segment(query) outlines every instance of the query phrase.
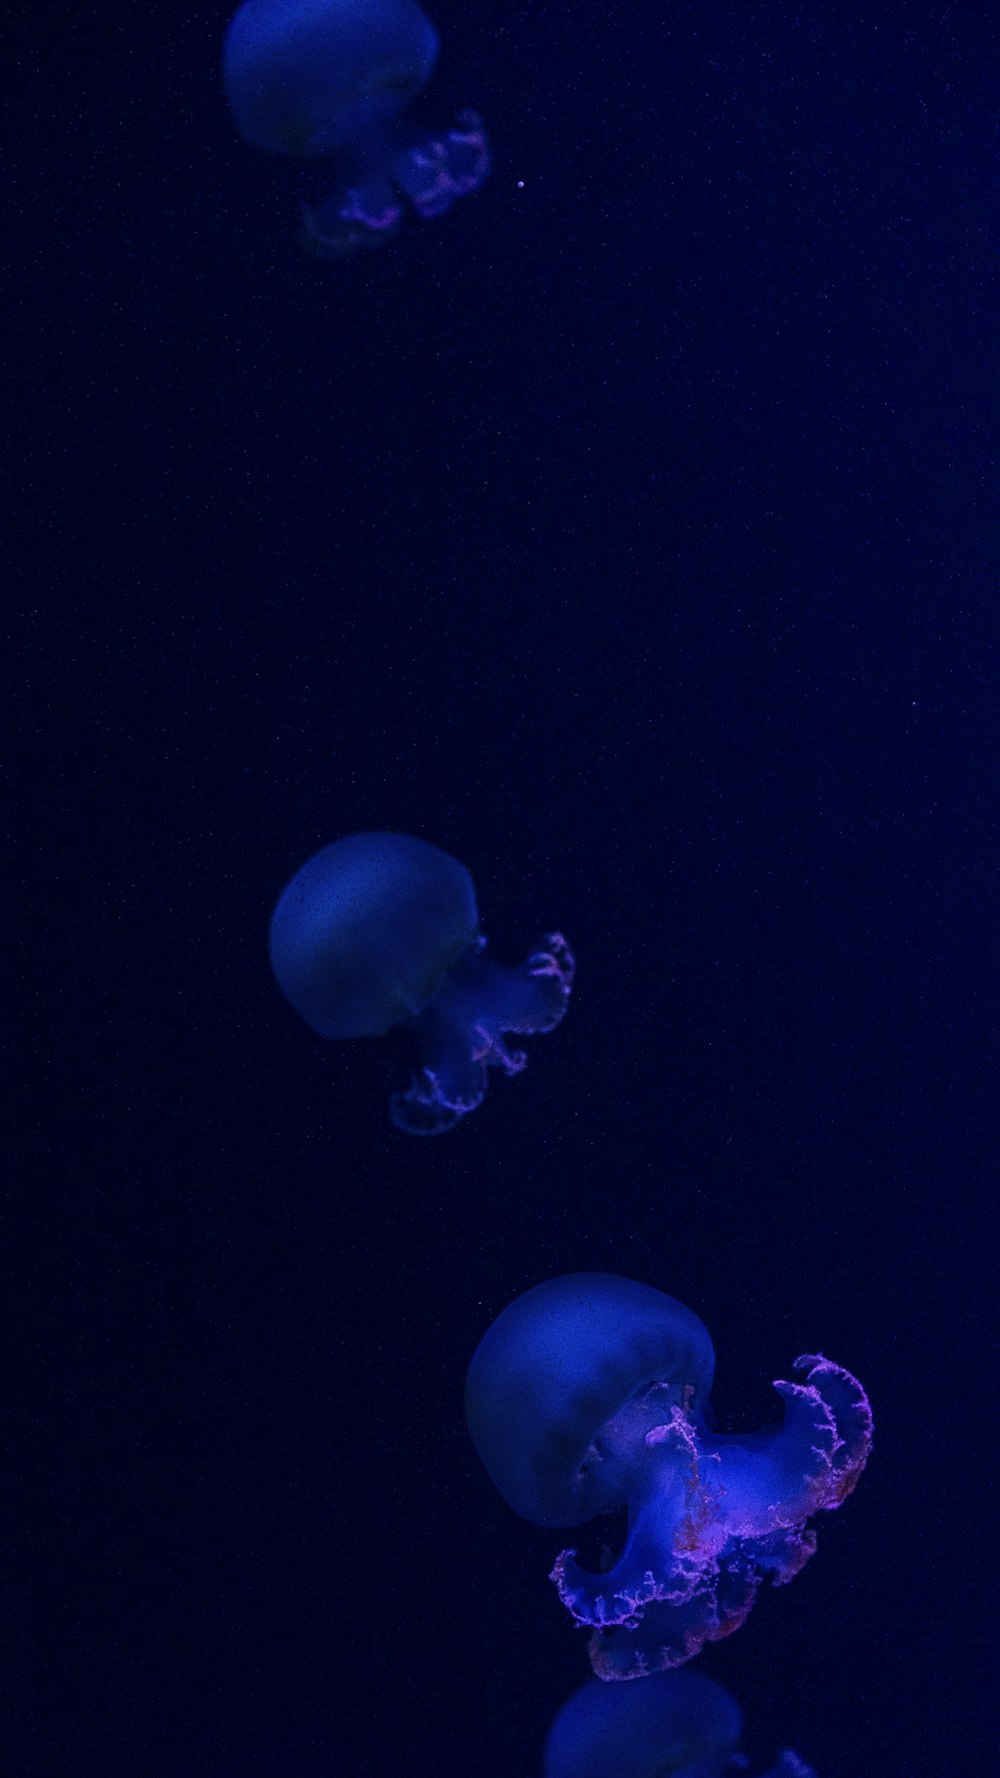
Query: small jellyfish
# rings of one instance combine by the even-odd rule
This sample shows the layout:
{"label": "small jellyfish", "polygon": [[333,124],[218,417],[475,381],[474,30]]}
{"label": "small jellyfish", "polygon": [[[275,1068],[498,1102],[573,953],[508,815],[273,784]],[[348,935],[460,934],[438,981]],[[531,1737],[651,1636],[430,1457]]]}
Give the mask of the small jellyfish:
{"label": "small jellyfish", "polygon": [[[731,1773],[750,1778],[747,1760],[737,1751],[743,1722],[736,1701],[720,1684],[692,1668],[656,1673],[637,1685],[617,1686],[590,1680],[569,1699],[556,1716],[547,1737],[542,1778],[722,1778]],[[815,1774],[792,1753],[785,1752],[763,1778],[815,1778]]]}
{"label": "small jellyfish", "polygon": [[460,863],[429,843],[400,834],[375,832],[348,836],[320,850],[301,867],[280,895],[271,921],[269,945],[272,966],[281,989],[296,1011],[321,1035],[334,1040],[383,1035],[397,1025],[413,1025],[424,1064],[407,1091],[391,1098],[391,1117],[398,1128],[414,1134],[435,1134],[449,1129],[483,1100],[490,1066],[514,1075],[525,1066],[525,1053],[508,1048],[504,1034],[550,1032],[564,1016],[572,984],[575,961],[562,934],[550,933],[520,968],[505,968],[486,957],[472,878]]}
{"label": "small jellyfish", "polygon": [[438,55],[438,34],[415,0],[244,0],[228,25],[223,52],[224,85],[237,127],[247,141],[271,151],[304,157],[329,157],[336,171],[333,193],[302,208],[306,244],[325,257],[344,257],[359,247],[376,245],[396,232],[406,200],[425,218],[440,215],[459,196],[479,188],[489,171],[489,148],[481,121],[473,111],[461,112],[453,129],[433,138],[407,125],[403,113],[432,74]]}
{"label": "small jellyfish", "polygon": [[714,1433],[709,1397],[714,1371],[712,1340],[697,1316],[665,1293],[611,1274],[560,1276],[529,1291],[505,1309],[484,1336],[470,1366],[466,1395],[467,1424],[479,1454],[499,1493],[524,1517],[543,1526],[577,1526],[606,1514],[627,1514],[623,1545],[599,1573],[584,1569],[571,1549],[558,1556],[551,1577],[575,1622],[592,1628],[591,1664],[601,1680],[634,1679],[688,1662],[706,1642],[728,1636],[745,1621],[763,1578],[789,1582],[812,1555],[817,1541],[805,1524],[816,1512],[838,1508],[852,1491],[871,1451],[872,1423],[868,1401],[857,1379],[819,1355],[796,1360],[802,1381],[774,1383],[785,1413],[778,1424],[750,1435]]}

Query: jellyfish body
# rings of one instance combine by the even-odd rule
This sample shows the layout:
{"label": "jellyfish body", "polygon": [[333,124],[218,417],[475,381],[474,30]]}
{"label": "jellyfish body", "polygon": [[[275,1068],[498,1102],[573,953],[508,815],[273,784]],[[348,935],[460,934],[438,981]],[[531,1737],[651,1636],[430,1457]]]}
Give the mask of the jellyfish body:
{"label": "jellyfish body", "polygon": [[542,1525],[576,1526],[606,1513],[627,1513],[623,1548],[605,1573],[584,1570],[572,1549],[559,1554],[551,1577],[574,1620],[593,1629],[590,1660],[599,1679],[627,1679],[682,1665],[709,1641],[729,1635],[746,1619],[763,1578],[789,1582],[814,1552],[815,1536],[805,1525],[815,1512],[837,1508],[853,1489],[871,1448],[871,1413],[858,1380],[820,1356],[796,1360],[803,1381],[774,1383],[785,1409],[781,1424],[755,1434],[714,1434],[708,1395],[715,1365],[709,1335],[693,1312],[658,1291],[608,1274],[575,1274],[540,1285],[510,1305],[486,1333],[470,1366],[466,1396],[467,1421],[477,1450],[500,1493],[522,1516]]}
{"label": "jellyfish body", "polygon": [[[566,1702],[552,1724],[544,1751],[543,1778],[724,1778],[724,1774],[742,1772],[748,1778],[746,1762],[737,1751],[742,1728],[741,1713],[734,1698],[721,1685],[697,1671],[689,1668],[653,1674],[640,1685],[610,1686],[591,1679]],[[794,1754],[785,1753],[764,1778],[816,1778]]]}
{"label": "jellyfish body", "polygon": [[415,0],[244,0],[228,25],[223,52],[224,85],[238,129],[249,142],[274,152],[306,157],[331,156],[340,178],[333,195],[302,209],[307,243],[323,256],[338,257],[388,238],[398,227],[406,200],[425,218],[442,214],[458,196],[477,189],[489,172],[489,149],[480,119],[472,112],[461,113],[456,127],[434,138],[408,129],[402,113],[432,74],[438,54],[437,34]]}
{"label": "jellyfish body", "polygon": [[524,1068],[525,1055],[506,1046],[505,1034],[551,1031],[565,1013],[573,977],[573,959],[563,936],[551,933],[520,968],[505,968],[486,958],[472,878],[461,864],[429,843],[396,833],[353,834],[322,849],[305,863],[282,892],[272,917],[269,944],[272,967],[284,995],[320,1035],[334,1040],[381,1035],[398,1025],[413,1024],[425,1061],[407,1093],[393,1096],[390,1112],[397,1127],[416,1134],[435,1134],[452,1127],[484,1098],[490,1066],[512,1074]]}

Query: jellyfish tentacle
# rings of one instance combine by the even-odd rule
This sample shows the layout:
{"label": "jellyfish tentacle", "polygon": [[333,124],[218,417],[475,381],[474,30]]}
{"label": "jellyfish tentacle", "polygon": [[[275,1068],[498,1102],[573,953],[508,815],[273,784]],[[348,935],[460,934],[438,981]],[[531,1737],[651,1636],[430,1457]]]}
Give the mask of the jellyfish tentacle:
{"label": "jellyfish tentacle", "polygon": [[428,219],[443,215],[459,197],[477,190],[488,176],[491,165],[490,149],[482,119],[473,110],[459,113],[457,125],[437,138],[426,138],[400,153],[394,164],[396,182],[420,216]]}
{"label": "jellyfish tentacle", "polygon": [[799,1356],[792,1368],[806,1372],[806,1386],[816,1391],[832,1415],[836,1431],[827,1496],[821,1503],[822,1510],[833,1510],[852,1494],[870,1455],[873,1439],[873,1419],[870,1403],[862,1386],[850,1372],[818,1354]]}

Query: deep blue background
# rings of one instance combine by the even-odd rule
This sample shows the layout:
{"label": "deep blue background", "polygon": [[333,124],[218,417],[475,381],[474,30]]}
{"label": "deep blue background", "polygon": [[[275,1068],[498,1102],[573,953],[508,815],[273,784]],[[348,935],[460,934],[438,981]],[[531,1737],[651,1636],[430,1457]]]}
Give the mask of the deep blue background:
{"label": "deep blue background", "polygon": [[[301,257],[293,237],[298,175],[237,140],[218,88],[223,4],[16,10],[9,60],[9,357],[22,398],[13,429],[14,756],[5,820],[21,902],[10,924],[28,1016],[2,1246],[11,1267],[6,1472],[28,1487],[5,1562],[8,1766],[16,1778],[319,1778],[360,1773],[535,1778],[545,1725],[586,1664],[545,1577],[559,1538],[516,1521],[480,1473],[461,1422],[462,1375],[481,1332],[512,1295],[566,1268],[617,1269],[669,1290],[705,1316],[719,1349],[720,1407],[738,1425],[768,1417],[768,1380],[817,1347],[864,1378],[877,1411],[878,1450],[854,1500],[821,1525],[817,1559],[705,1664],[742,1698],[754,1753],[793,1744],[828,1778],[991,1773],[995,1519],[997,956],[1000,108],[994,7],[691,0],[621,6],[438,1],[443,62],[422,111],[436,123],[475,103],[494,136],[494,179],[449,216],[343,268]],[[513,959],[553,924],[575,943],[579,984],[568,1019],[455,1135],[421,1143],[389,1128],[386,1099],[408,1068],[406,1042],[326,1047],[281,1002],[265,961],[266,920],[282,882],[313,847],[366,825],[429,837],[471,867],[494,948]]]}

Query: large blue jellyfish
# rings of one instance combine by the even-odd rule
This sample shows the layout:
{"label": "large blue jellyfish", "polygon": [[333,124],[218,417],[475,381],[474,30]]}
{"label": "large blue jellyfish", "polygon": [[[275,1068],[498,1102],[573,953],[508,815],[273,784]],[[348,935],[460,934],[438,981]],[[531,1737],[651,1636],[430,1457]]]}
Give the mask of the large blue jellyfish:
{"label": "large blue jellyfish", "polygon": [[594,1672],[602,1679],[631,1679],[685,1663],[708,1641],[727,1636],[745,1620],[763,1577],[789,1582],[813,1553],[816,1537],[804,1527],[813,1513],[838,1507],[854,1487],[871,1449],[870,1406],[857,1379],[820,1356],[796,1360],[804,1381],[774,1383],[785,1410],[781,1423],[754,1434],[720,1435],[711,1430],[710,1392],[715,1357],[707,1329],[690,1310],[658,1290],[608,1274],[560,1276],[529,1291],[508,1307],[487,1331],[469,1367],[466,1401],[468,1424],[477,1450],[500,1493],[523,1517],[543,1526],[575,1526],[609,1513],[628,1513],[623,1547],[603,1573],[586,1572],[569,1549],[558,1557],[551,1577],[575,1621],[593,1628],[590,1650]]}
{"label": "large blue jellyfish", "polygon": [[342,257],[361,245],[376,245],[396,231],[407,199],[422,217],[439,216],[460,195],[478,189],[489,171],[489,149],[481,121],[473,112],[462,112],[455,127],[434,139],[407,126],[401,115],[430,77],[438,56],[436,31],[414,0],[244,0],[229,24],[224,43],[223,70],[225,88],[237,126],[245,139],[262,148],[291,155],[332,157],[337,171],[334,193],[303,211],[307,243],[322,256]]}
{"label": "large blue jellyfish", "polygon": [[483,1100],[490,1066],[515,1074],[526,1064],[524,1052],[508,1049],[503,1036],[550,1031],[566,1011],[574,973],[574,960],[561,933],[549,934],[521,968],[505,968],[486,958],[472,879],[461,863],[427,842],[400,834],[376,832],[352,835],[325,847],[305,863],[282,892],[270,923],[270,962],[283,992],[302,1017],[322,1036],[336,1040],[381,1035],[404,1022],[414,1025],[425,1063],[406,1093],[391,1098],[393,1123],[410,1133],[433,1134],[449,1129]]}
{"label": "large blue jellyfish", "polygon": [[[542,1778],[725,1778],[726,1774],[742,1772],[748,1778],[747,1762],[737,1750],[743,1724],[738,1704],[722,1686],[694,1669],[653,1674],[640,1685],[610,1686],[591,1679],[566,1702],[552,1723],[545,1749]],[[815,1778],[815,1774],[793,1753],[785,1752],[763,1778]]]}

